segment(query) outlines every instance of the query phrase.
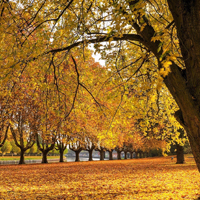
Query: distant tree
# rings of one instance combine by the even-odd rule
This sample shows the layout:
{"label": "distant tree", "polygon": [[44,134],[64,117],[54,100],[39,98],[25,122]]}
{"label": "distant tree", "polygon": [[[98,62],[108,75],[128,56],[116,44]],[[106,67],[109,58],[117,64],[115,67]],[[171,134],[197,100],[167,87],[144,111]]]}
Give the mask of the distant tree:
{"label": "distant tree", "polygon": [[12,149],[12,146],[9,141],[5,141],[4,145],[0,148],[0,150],[2,154],[2,156],[6,153],[10,153]]}
{"label": "distant tree", "polygon": [[52,134],[48,135],[46,134],[43,136],[42,136],[38,134],[36,136],[37,145],[38,149],[42,152],[42,163],[48,163],[47,156],[50,151],[54,149],[56,141],[56,136]]}
{"label": "distant tree", "polygon": [[79,155],[82,150],[85,150],[84,136],[82,135],[80,134],[82,133],[77,133],[72,135],[74,136],[72,137],[70,137],[69,145],[69,149],[75,152],[76,157],[75,158],[75,162],[79,162],[80,160]]}
{"label": "distant tree", "polygon": [[[184,142],[183,144],[179,144],[181,143],[176,141],[175,144],[176,142],[176,150],[177,160],[176,164],[181,164],[185,163],[184,154]],[[180,128],[178,131],[180,132],[179,138],[182,139],[185,137],[185,133],[184,129]]]}
{"label": "distant tree", "polygon": [[[31,111],[27,109],[26,105],[23,105],[21,111],[18,106],[15,111],[17,112],[12,116],[12,122],[13,122],[10,128],[12,135],[13,138],[16,145],[17,146],[20,148],[20,159],[19,164],[25,164],[24,157],[25,152],[33,146],[35,142],[35,134],[32,128],[32,125],[30,121],[29,121],[30,119]],[[35,118],[32,116],[31,116],[31,117]]]}
{"label": "distant tree", "polygon": [[64,152],[66,152],[67,148],[67,143],[63,141],[59,142],[57,141],[56,147],[55,148],[60,155],[59,163],[60,162],[64,162],[63,155],[64,157]]}

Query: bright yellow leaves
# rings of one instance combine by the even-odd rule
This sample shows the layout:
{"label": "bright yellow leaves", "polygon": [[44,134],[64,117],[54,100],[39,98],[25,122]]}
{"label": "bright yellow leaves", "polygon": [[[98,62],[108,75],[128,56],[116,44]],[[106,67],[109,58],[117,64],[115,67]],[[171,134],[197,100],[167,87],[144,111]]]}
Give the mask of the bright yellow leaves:
{"label": "bright yellow leaves", "polygon": [[171,161],[170,157],[162,158],[153,158],[113,161],[71,163],[43,164],[44,165],[39,164],[19,166],[0,166],[0,173],[1,178],[0,185],[0,199],[126,199],[151,200],[155,199],[166,200],[196,199],[200,194],[199,174],[195,165],[194,161],[191,157],[187,156],[186,159],[187,164],[181,165],[176,165],[175,160]]}
{"label": "bright yellow leaves", "polygon": [[173,62],[166,60],[168,61],[164,61],[163,64],[163,68],[160,69],[160,75],[162,75],[164,77],[168,75],[168,74],[171,70],[170,71],[170,66],[172,63]]}

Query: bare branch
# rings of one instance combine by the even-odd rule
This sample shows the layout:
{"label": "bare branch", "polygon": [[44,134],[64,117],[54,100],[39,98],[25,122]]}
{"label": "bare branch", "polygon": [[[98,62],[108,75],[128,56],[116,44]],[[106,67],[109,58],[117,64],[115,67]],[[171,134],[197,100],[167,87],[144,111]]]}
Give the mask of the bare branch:
{"label": "bare branch", "polygon": [[74,0],[70,0],[72,1],[68,2],[67,6],[64,8],[60,14],[56,19],[54,26],[53,26],[51,31],[54,31],[52,30],[56,27],[55,26],[63,14],[69,7],[73,1]]}
{"label": "bare branch", "polygon": [[77,74],[77,86],[75,92],[75,93],[72,104],[71,108],[67,114],[65,116],[64,120],[66,120],[66,119],[70,114],[74,107],[77,95],[80,83],[79,78],[79,74],[76,62],[72,55],[71,56],[71,57],[73,61],[75,66],[75,70]]}

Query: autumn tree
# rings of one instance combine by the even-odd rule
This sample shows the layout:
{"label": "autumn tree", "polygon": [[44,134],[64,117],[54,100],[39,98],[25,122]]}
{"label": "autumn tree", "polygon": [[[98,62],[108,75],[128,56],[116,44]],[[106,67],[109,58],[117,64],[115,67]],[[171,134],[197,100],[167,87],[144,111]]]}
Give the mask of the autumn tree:
{"label": "autumn tree", "polygon": [[175,163],[180,164],[181,164],[185,163],[184,152],[184,146],[186,142],[185,132],[184,129],[180,128],[178,130],[179,134],[180,132],[179,136],[179,140],[175,141],[176,148],[177,162]]}
{"label": "autumn tree", "polygon": [[4,145],[0,148],[0,150],[2,154],[2,156],[6,153],[10,153],[12,149],[12,147],[9,141],[6,141]]}
{"label": "autumn tree", "polygon": [[48,152],[54,149],[55,144],[56,140],[56,136],[54,134],[50,133],[49,134],[45,133],[40,133],[42,134],[38,134],[36,135],[37,145],[38,149],[42,152],[42,163],[48,163],[47,156]]}
{"label": "autumn tree", "polygon": [[85,139],[83,135],[84,134],[78,133],[74,133],[73,136],[70,137],[69,148],[71,150],[74,152],[75,152],[75,162],[79,162],[80,160],[80,159],[79,155],[82,150],[84,150],[85,147],[84,142],[85,142],[84,139]]}
{"label": "autumn tree", "polygon": [[36,137],[35,133],[34,128],[38,122],[39,118],[38,113],[38,106],[36,106],[33,97],[29,96],[28,91],[24,84],[27,80],[24,76],[19,83],[15,85],[15,88],[12,94],[13,96],[11,97],[13,101],[11,105],[12,109],[11,121],[10,128],[14,142],[15,142],[16,146],[20,148],[20,159],[19,164],[25,164],[24,157],[25,152],[33,146],[35,142],[35,137]]}
{"label": "autumn tree", "polygon": [[55,147],[56,150],[59,151],[60,155],[60,159],[59,162],[64,162],[63,155],[64,157],[64,153],[66,150],[70,140],[70,136],[74,129],[73,129],[75,125],[75,123],[77,122],[73,121],[73,119],[68,117],[62,124],[57,135]]}
{"label": "autumn tree", "polygon": [[65,150],[67,149],[67,145],[69,140],[68,141],[68,136],[59,134],[57,136],[57,140],[56,144],[55,149],[59,151],[60,155],[60,159],[59,162],[64,162],[63,158]]}

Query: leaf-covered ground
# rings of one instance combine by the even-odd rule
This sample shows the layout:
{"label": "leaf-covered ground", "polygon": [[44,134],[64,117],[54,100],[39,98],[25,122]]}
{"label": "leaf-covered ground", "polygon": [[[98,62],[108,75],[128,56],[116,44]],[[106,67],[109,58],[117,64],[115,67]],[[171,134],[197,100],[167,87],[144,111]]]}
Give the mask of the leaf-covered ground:
{"label": "leaf-covered ground", "polygon": [[171,161],[170,157],[164,158],[151,158],[127,160],[115,161],[100,161],[73,163],[36,164],[22,165],[10,165],[0,166],[0,199],[146,199],[150,200],[155,199],[197,199],[200,195],[200,175],[192,158],[186,158],[187,164],[181,165],[175,164],[175,161]]}

